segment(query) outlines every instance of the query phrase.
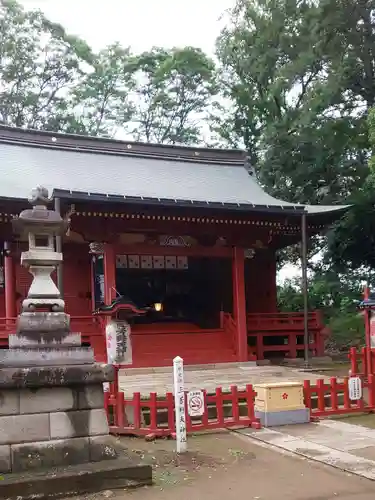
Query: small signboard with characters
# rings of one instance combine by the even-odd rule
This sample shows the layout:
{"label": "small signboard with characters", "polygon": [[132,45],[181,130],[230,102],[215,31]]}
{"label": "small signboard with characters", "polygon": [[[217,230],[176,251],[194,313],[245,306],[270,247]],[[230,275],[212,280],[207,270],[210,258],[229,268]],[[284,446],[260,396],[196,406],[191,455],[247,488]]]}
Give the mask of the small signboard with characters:
{"label": "small signboard with characters", "polygon": [[124,320],[111,319],[106,326],[106,342],[108,363],[112,364],[131,365],[133,361],[132,358],[131,332],[131,328],[128,322]]}

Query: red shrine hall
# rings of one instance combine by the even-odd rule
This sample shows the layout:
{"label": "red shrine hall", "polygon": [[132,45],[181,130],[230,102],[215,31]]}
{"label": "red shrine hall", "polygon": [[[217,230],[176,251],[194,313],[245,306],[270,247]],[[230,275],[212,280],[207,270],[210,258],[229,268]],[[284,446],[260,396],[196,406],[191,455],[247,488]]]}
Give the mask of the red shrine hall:
{"label": "red shrine hall", "polygon": [[183,357],[186,364],[198,364],[258,360],[274,356],[298,357],[304,354],[304,334],[308,328],[308,347],[312,355],[322,355],[324,350],[323,326],[318,311],[289,313],[278,312],[276,292],[276,251],[284,247],[300,242],[301,238],[319,233],[341,215],[345,207],[297,205],[272,198],[259,185],[243,151],[156,145],[41,132],[0,126],[0,234],[4,249],[0,282],[0,347],[6,347],[9,333],[13,332],[20,305],[31,283],[31,274],[20,265],[20,255],[27,245],[12,233],[11,220],[28,206],[27,197],[36,184],[47,188],[57,211],[71,223],[65,237],[56,239],[56,246],[63,251],[64,260],[54,277],[65,301],[73,331],[81,332],[84,343],[92,345],[97,361],[106,360],[105,317],[95,314],[98,307],[112,304],[121,297],[143,313],[131,318],[132,367],[170,366],[175,355]]}

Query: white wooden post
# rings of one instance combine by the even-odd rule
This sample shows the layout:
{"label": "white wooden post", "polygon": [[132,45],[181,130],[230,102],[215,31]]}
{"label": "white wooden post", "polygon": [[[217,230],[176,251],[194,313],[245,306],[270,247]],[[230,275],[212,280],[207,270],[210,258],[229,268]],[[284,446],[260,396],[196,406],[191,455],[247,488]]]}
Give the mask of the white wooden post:
{"label": "white wooden post", "polygon": [[176,356],[173,361],[174,394],[175,406],[175,416],[176,438],[176,449],[177,453],[183,453],[187,451],[186,417],[185,410],[184,378],[183,365],[183,358]]}

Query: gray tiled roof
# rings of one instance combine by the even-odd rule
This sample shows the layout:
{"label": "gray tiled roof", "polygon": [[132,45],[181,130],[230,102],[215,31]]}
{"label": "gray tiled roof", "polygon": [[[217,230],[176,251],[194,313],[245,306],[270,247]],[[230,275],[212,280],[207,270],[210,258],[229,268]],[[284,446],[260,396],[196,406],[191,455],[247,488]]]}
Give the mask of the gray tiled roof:
{"label": "gray tiled roof", "polygon": [[[177,159],[158,159],[150,157],[139,157],[127,155],[85,152],[15,144],[0,143],[0,197],[27,198],[32,188],[37,184],[42,184],[49,189],[51,194],[54,189],[111,195],[177,200],[193,200],[202,202],[239,204],[289,208],[303,208],[276,199],[266,193],[249,174],[246,168],[238,163],[228,165],[188,161],[181,161]],[[317,207],[319,212],[333,209],[335,207]],[[308,207],[309,212],[314,211],[314,207]]]}

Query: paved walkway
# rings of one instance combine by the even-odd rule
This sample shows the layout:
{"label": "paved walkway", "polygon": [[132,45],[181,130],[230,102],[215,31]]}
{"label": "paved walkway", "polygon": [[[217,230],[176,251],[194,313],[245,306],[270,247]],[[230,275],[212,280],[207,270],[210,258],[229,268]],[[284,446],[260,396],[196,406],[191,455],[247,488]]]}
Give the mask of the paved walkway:
{"label": "paved walkway", "polygon": [[375,480],[375,430],[360,426],[332,420],[324,420],[318,423],[277,427],[270,429],[266,428],[256,431],[245,429],[237,431],[267,444],[321,463],[329,465],[345,471],[368,479]]}
{"label": "paved walkway", "polygon": [[[305,372],[296,368],[280,366],[254,366],[251,364],[229,364],[218,365],[214,368],[198,368],[194,369],[190,368],[185,370],[185,386],[186,390],[205,389],[210,392],[214,392],[217,387],[221,386],[224,390],[228,390],[231,385],[237,385],[240,389],[244,388],[247,384],[251,384],[280,381],[281,379],[293,381],[309,379],[313,382],[323,376],[309,372]],[[120,389],[128,395],[139,392],[144,396],[148,396],[150,392],[156,392],[162,394],[173,390],[172,366],[169,371],[149,371],[125,369],[120,371],[119,378]]]}

